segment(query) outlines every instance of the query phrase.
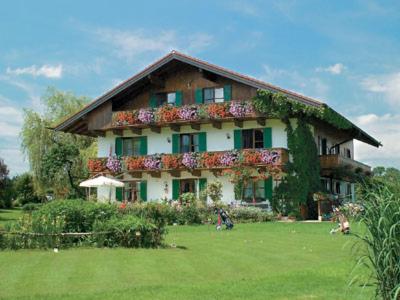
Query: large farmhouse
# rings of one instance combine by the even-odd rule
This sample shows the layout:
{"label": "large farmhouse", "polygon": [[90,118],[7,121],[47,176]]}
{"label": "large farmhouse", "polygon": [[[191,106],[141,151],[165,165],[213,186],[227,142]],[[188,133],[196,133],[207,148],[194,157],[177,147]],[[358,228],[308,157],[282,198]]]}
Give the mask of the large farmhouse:
{"label": "large farmhouse", "polygon": [[[178,199],[181,194],[188,192],[199,194],[210,181],[220,180],[223,185],[223,202],[235,202],[235,186],[224,174],[226,170],[250,166],[257,175],[263,173],[268,175],[248,182],[243,188],[242,200],[251,203],[269,203],[273,194],[275,186],[279,185],[280,177],[267,174],[284,172],[285,164],[291,157],[288,153],[288,142],[286,126],[282,120],[256,112],[249,101],[261,90],[282,94],[292,101],[314,108],[328,108],[326,104],[298,94],[174,51],[162,58],[100,97],[54,128],[59,131],[98,137],[98,157],[89,162],[89,169],[93,174],[104,173],[119,179],[125,183],[125,187],[113,189],[111,200],[151,201],[163,198]],[[378,148],[380,143],[352,123],[344,129],[317,118],[310,123],[318,150],[321,175],[320,179],[325,192],[352,198],[354,194],[354,184],[350,178],[335,170],[342,168],[361,173],[370,173],[370,167],[354,160],[354,138]],[[98,190],[98,199],[109,199],[108,187]]]}

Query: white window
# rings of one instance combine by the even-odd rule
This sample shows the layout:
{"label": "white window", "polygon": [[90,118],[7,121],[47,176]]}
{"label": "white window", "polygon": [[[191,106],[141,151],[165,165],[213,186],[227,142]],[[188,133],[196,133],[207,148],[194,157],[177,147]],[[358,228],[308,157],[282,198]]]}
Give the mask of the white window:
{"label": "white window", "polygon": [[176,100],[176,93],[169,93],[168,92],[167,97],[168,104],[175,104]]}
{"label": "white window", "polygon": [[215,102],[224,102],[224,89],[222,88],[216,88],[215,91]]}
{"label": "white window", "polygon": [[203,91],[203,95],[204,103],[217,103],[224,102],[224,89],[222,88],[204,88]]}

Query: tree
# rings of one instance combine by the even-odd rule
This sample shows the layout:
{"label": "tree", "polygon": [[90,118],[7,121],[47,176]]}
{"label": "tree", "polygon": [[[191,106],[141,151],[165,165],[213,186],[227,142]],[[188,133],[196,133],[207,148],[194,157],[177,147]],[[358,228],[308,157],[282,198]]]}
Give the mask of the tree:
{"label": "tree", "polygon": [[49,129],[52,125],[57,124],[67,116],[74,113],[79,110],[88,102],[88,98],[84,97],[77,97],[70,93],[58,91],[53,88],[49,88],[42,100],[44,108],[44,112],[40,113],[30,110],[24,110],[24,121],[20,135],[22,140],[21,147],[28,159],[32,173],[35,192],[39,196],[43,196],[50,192],[54,193],[55,197],[73,197],[80,196],[81,191],[78,187],[78,182],[83,179],[87,178],[88,174],[86,167],[87,158],[95,154],[96,145],[93,138],[66,133],[58,132]]}
{"label": "tree", "polygon": [[0,189],[3,186],[4,182],[6,179],[9,173],[8,167],[7,166],[2,158],[0,158]]}
{"label": "tree", "polygon": [[34,188],[33,180],[33,176],[29,173],[23,173],[23,174],[15,177],[14,180],[14,188],[17,199],[19,203],[19,204],[23,205],[27,203],[36,203],[40,202],[40,198],[36,195]]}
{"label": "tree", "polygon": [[3,159],[0,158],[0,207],[9,208],[12,206],[12,200],[13,196],[12,187],[12,182],[8,176],[9,172],[8,168]]}

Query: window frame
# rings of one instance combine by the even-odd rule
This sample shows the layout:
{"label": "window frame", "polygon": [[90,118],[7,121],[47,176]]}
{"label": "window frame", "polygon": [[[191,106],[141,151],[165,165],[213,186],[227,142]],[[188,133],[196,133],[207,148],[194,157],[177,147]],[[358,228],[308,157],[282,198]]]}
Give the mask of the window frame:
{"label": "window frame", "polygon": [[[199,133],[184,133],[179,135],[179,153],[180,153],[199,152],[200,144],[200,137]],[[187,145],[189,147],[189,151],[183,151],[183,147],[186,147],[183,142],[184,135],[185,136],[189,136],[189,145]],[[197,137],[197,142],[196,144],[195,137]]]}
{"label": "window frame", "polygon": [[[241,131],[242,145],[242,149],[263,149],[264,147],[264,135],[263,128],[252,128],[250,129],[244,129]],[[249,147],[245,146],[246,139],[249,137],[245,137],[245,134],[249,133],[247,132],[251,132],[250,141],[251,146]],[[260,132],[261,140],[259,138],[257,141],[256,136],[256,132]],[[257,145],[257,143],[261,143],[262,146],[260,147],[256,147]]]}
{"label": "window frame", "polygon": [[[195,178],[187,178],[185,179],[181,179],[179,183],[179,196],[180,196],[185,193],[193,193],[197,195],[197,184],[198,180]],[[184,191],[184,184],[185,182],[189,183],[191,187],[189,188],[193,190],[191,191]]]}
{"label": "window frame", "polygon": [[[140,154],[141,142],[141,138],[139,137],[123,137],[122,140],[122,152],[121,156],[137,156],[142,154]],[[132,140],[132,154],[125,153],[125,142],[128,140]],[[138,148],[135,155],[135,141],[138,142]]]}
{"label": "window frame", "polygon": [[[163,92],[155,93],[156,99],[156,103],[157,107],[160,107],[166,105],[176,105],[176,91],[172,92],[172,91],[168,92]],[[174,102],[169,103],[169,95],[174,95]]]}
{"label": "window frame", "polygon": [[[207,88],[203,88],[202,91],[203,103],[207,104],[216,103],[220,103],[224,102],[224,98],[225,96],[223,87],[205,87]],[[212,91],[212,98],[208,98],[208,100],[206,100],[206,91]],[[222,97],[220,97],[216,98],[216,90],[222,90]]]}
{"label": "window frame", "polygon": [[[259,203],[264,202],[266,201],[265,192],[265,184],[264,180],[260,179],[261,180],[252,180],[245,186],[243,186],[243,200],[247,203],[255,203],[253,202]],[[250,190],[251,190],[252,194],[252,198],[246,198],[246,190]],[[261,191],[261,193],[262,197],[257,198],[256,195],[258,194],[257,191]],[[260,183],[262,184],[260,185],[256,185]],[[249,186],[250,184],[251,188],[249,189]],[[256,199],[261,199],[261,201],[259,200]]]}
{"label": "window frame", "polygon": [[[131,181],[125,181],[122,193],[123,197],[123,201],[127,200],[129,202],[134,203],[143,201],[140,196],[141,194],[141,181],[135,180]],[[127,196],[129,192],[129,190],[135,190],[136,198],[134,199],[132,199],[132,195],[131,193],[131,197]],[[135,186],[130,187],[126,185],[131,185],[134,184]]]}

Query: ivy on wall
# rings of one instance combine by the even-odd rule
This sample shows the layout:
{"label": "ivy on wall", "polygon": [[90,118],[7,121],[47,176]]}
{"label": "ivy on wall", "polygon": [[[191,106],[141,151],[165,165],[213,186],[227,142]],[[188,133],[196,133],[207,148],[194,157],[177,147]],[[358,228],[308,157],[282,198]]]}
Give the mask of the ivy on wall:
{"label": "ivy on wall", "polygon": [[353,127],[352,123],[329,107],[327,105],[323,104],[319,107],[307,105],[291,99],[280,93],[274,93],[264,90],[259,90],[256,97],[253,98],[254,109],[258,112],[267,115],[267,116],[282,119],[301,117],[306,117],[310,118],[313,117],[324,121],[339,129],[350,129]]}
{"label": "ivy on wall", "polygon": [[[352,124],[332,110],[327,109],[327,107],[319,108],[312,107],[290,100],[282,94],[274,94],[268,91],[259,91],[257,96],[253,100],[255,109],[260,113],[264,114],[270,117],[281,119],[286,125],[286,130],[288,138],[288,148],[292,159],[287,166],[287,174],[283,179],[280,185],[275,189],[275,193],[271,204],[275,211],[285,214],[300,214],[300,206],[307,207],[308,217],[315,218],[317,213],[315,201],[313,199],[313,194],[321,190],[320,181],[320,169],[318,151],[309,122],[312,117],[326,118],[325,121],[341,128],[352,126]],[[294,117],[297,121],[297,125],[294,129],[290,119]],[[343,120],[347,121],[350,124],[346,124]]]}

